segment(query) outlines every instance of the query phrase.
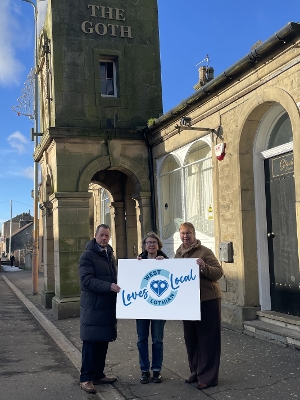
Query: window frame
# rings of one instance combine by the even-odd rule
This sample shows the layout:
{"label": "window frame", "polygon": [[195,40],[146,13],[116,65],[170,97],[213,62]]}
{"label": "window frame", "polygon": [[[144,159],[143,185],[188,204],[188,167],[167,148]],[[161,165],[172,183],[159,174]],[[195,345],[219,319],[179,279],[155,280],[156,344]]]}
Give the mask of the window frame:
{"label": "window frame", "polygon": [[[203,170],[203,163],[210,163],[209,169],[210,179],[211,200],[209,203],[213,209],[214,205],[213,198],[213,183],[212,172],[213,168],[212,161],[212,149],[210,144],[202,138],[190,144],[184,158],[182,153],[178,159],[178,153],[177,155],[173,152],[164,157],[159,168],[158,180],[160,204],[159,209],[160,209],[159,214],[160,226],[163,242],[171,237],[174,237],[175,231],[172,236],[168,236],[165,231],[166,226],[165,223],[166,221],[164,215],[165,211],[164,206],[164,191],[165,189],[162,183],[162,180],[165,176],[180,173],[180,184],[176,186],[180,192],[180,196],[182,200],[181,207],[181,217],[176,219],[183,221],[186,220],[191,212],[188,207],[187,197],[188,195],[188,189],[187,185],[188,183],[187,174],[190,167],[195,166],[201,175],[202,179],[204,179]],[[214,218],[211,218],[210,212],[205,206],[202,211],[200,206],[198,212],[208,221],[207,228],[200,232],[206,236],[211,238],[215,238],[214,225]],[[207,148],[208,152],[205,156],[194,161],[189,161],[189,155],[195,151],[195,146],[200,144],[200,148]],[[164,171],[165,163],[170,156],[172,156],[176,162],[178,166],[170,171]],[[173,207],[171,201],[168,205],[168,212],[172,214],[174,212],[169,207]],[[200,191],[198,195],[202,195]],[[195,229],[199,229],[195,225]]]}
{"label": "window frame", "polygon": [[[106,57],[100,56],[99,59],[99,73],[100,89],[100,93],[101,97],[113,98],[117,98],[118,97],[117,88],[117,75],[116,58],[112,57]],[[107,81],[111,78],[107,78],[107,65],[108,63],[112,63],[113,69],[113,79],[112,77],[114,94],[113,95],[109,94],[106,94],[102,93],[102,87],[101,83],[103,78],[101,76],[101,63],[105,63],[106,65],[106,90],[107,88]]]}

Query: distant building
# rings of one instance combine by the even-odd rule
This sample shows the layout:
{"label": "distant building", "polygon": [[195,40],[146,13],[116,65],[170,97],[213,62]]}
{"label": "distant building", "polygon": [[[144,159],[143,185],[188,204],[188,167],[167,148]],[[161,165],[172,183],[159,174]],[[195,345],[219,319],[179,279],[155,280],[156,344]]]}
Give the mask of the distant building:
{"label": "distant building", "polygon": [[[33,222],[29,222],[13,234],[11,238],[11,250],[15,257],[15,265],[21,268],[30,269],[32,268],[32,257],[33,239],[32,235],[33,231]],[[6,239],[7,241],[6,245],[9,246],[9,239]]]}
{"label": "distant building", "polygon": [[[12,218],[11,231],[12,232],[11,239],[11,252],[24,251],[24,263],[22,258],[18,256],[19,252],[14,254],[16,259],[18,258],[18,262],[23,266],[25,265],[25,257],[26,249],[30,247],[30,243],[32,242],[32,232],[33,216],[29,213],[23,213],[16,216]],[[1,255],[6,254],[9,256],[10,228],[10,219],[2,224],[1,239]]]}

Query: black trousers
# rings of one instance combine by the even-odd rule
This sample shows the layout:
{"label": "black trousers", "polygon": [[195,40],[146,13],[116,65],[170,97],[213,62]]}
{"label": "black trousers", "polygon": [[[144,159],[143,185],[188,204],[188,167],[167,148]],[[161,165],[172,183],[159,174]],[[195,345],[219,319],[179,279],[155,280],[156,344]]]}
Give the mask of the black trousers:
{"label": "black trousers", "polygon": [[82,350],[82,364],[80,376],[80,382],[92,381],[103,378],[105,376],[104,371],[106,357],[108,346],[108,342],[93,342],[83,341]]}
{"label": "black trousers", "polygon": [[189,365],[191,373],[191,378],[197,378],[198,382],[214,386],[218,384],[218,379],[221,350],[221,298],[201,302],[201,321],[183,321],[184,331],[184,336],[188,357]]}

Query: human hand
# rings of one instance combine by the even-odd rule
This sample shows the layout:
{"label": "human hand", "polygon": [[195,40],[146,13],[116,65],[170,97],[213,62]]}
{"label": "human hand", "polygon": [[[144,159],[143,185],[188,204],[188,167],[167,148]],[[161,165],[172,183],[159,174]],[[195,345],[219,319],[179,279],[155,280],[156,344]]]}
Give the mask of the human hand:
{"label": "human hand", "polygon": [[111,291],[118,293],[119,293],[121,289],[116,283],[112,283],[111,286]]}
{"label": "human hand", "polygon": [[201,273],[202,272],[204,271],[205,263],[201,258],[197,259],[196,261],[200,268]]}
{"label": "human hand", "polygon": [[157,255],[156,260],[162,260],[165,258],[162,256],[158,256]]}
{"label": "human hand", "polygon": [[138,260],[142,260],[142,257],[138,256],[137,257]]}

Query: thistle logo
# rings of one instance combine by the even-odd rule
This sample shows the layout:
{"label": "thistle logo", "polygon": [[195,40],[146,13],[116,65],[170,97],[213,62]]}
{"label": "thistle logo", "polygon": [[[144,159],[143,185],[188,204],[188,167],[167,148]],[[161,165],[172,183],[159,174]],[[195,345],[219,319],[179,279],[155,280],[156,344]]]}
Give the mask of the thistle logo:
{"label": "thistle logo", "polygon": [[177,289],[173,290],[170,279],[170,272],[166,270],[162,269],[157,269],[149,272],[143,277],[140,288],[142,290],[147,290],[148,294],[148,298],[146,300],[148,303],[154,306],[164,306],[172,302],[175,298],[177,294]]}

